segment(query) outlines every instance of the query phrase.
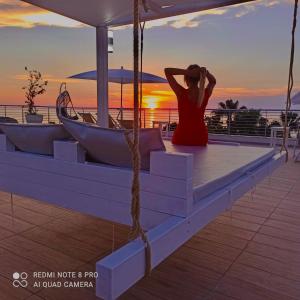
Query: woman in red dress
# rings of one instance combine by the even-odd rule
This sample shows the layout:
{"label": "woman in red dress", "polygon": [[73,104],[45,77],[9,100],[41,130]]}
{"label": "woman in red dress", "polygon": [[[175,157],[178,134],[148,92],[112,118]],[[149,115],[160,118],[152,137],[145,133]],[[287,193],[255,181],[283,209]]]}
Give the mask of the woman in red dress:
{"label": "woman in red dress", "polygon": [[[172,144],[194,146],[206,146],[208,141],[208,132],[204,120],[204,115],[207,104],[210,97],[216,84],[216,80],[214,76],[207,71],[206,68],[201,68],[197,65],[190,65],[187,69],[167,68],[165,70],[166,77],[172,89],[175,93],[177,97],[179,114],[179,122],[173,136],[172,140]],[[174,76],[183,75],[186,84],[188,88],[187,89],[181,86],[176,80]],[[209,80],[207,85],[205,88],[205,79]]]}

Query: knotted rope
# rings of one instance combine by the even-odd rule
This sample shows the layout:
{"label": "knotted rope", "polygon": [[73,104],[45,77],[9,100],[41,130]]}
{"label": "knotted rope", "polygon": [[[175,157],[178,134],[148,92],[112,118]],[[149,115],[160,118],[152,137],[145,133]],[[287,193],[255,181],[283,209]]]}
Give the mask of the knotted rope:
{"label": "knotted rope", "polygon": [[288,161],[288,151],[287,147],[288,135],[287,128],[288,130],[288,114],[290,110],[291,106],[291,96],[293,88],[294,83],[293,70],[294,65],[295,47],[295,35],[297,23],[297,22],[298,0],[295,0],[294,11],[293,19],[292,32],[291,52],[290,56],[289,73],[288,84],[287,97],[285,115],[284,125],[283,142],[281,149],[281,152],[286,150],[286,161]]}
{"label": "knotted rope", "polygon": [[134,58],[134,119],[133,138],[133,142],[129,131],[125,132],[125,136],[130,149],[132,153],[133,161],[133,172],[132,195],[131,210],[132,222],[132,226],[130,234],[130,239],[135,239],[140,236],[145,244],[145,265],[146,263],[145,271],[146,275],[149,275],[151,271],[151,254],[150,245],[146,235],[140,224],[140,182],[139,178],[140,172],[140,163],[139,140],[139,99],[139,31],[139,4],[140,0],[134,0],[134,25],[133,29],[134,51],[133,50]]}
{"label": "knotted rope", "polygon": [[140,58],[140,127],[142,127],[142,115],[143,97],[143,62],[144,44],[144,31],[146,23],[147,22],[143,22],[141,23],[140,23],[141,41]]}

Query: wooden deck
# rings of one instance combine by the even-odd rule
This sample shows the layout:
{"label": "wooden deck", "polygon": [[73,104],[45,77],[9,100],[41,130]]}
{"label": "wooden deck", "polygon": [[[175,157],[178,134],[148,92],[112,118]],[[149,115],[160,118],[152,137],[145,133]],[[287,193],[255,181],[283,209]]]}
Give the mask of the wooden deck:
{"label": "wooden deck", "polygon": [[[220,216],[195,236],[153,271],[151,277],[142,280],[125,294],[120,299],[150,299],[183,299],[228,300],[232,299],[253,300],[292,300],[300,299],[300,164],[289,162],[257,187],[254,192],[246,195],[238,201],[231,211]],[[129,228],[43,204],[32,200],[14,196],[13,219],[10,197],[7,193],[0,193],[0,300],[18,299],[45,300],[88,300],[97,299],[93,288],[79,288],[75,289],[59,288],[16,288],[12,287],[12,273],[17,272],[26,272],[30,274],[39,271],[91,271],[95,270],[95,262],[126,242]],[[33,282],[31,277],[29,283]]]}

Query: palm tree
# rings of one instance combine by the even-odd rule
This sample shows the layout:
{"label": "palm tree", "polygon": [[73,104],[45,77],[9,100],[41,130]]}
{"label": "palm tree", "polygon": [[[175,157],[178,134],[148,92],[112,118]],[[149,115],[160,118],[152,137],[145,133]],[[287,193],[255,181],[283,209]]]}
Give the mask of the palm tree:
{"label": "palm tree", "polygon": [[239,101],[237,100],[235,101],[231,99],[228,99],[224,102],[219,102],[219,104],[218,104],[220,109],[227,110],[232,110],[243,109],[247,109],[247,107],[245,106],[239,107]]}
{"label": "palm tree", "polygon": [[239,102],[238,100],[234,101],[233,99],[228,99],[224,102],[219,102],[219,106],[218,113],[221,114],[227,118],[226,121],[228,130],[231,132],[231,128],[234,122],[235,117],[237,112],[237,110],[241,109],[242,110],[247,110],[247,107],[245,106],[239,107]]}

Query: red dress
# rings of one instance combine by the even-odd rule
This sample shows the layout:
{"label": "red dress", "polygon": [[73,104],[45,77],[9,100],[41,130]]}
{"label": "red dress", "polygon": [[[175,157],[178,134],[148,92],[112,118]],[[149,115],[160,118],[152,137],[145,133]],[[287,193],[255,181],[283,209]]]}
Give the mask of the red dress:
{"label": "red dress", "polygon": [[208,142],[208,131],[204,121],[204,115],[205,111],[209,98],[209,96],[206,89],[205,92],[204,99],[202,105],[199,107],[196,103],[189,100],[188,90],[184,90],[182,94],[178,99],[179,123],[175,131],[172,139],[172,143],[177,145],[198,146],[206,146]]}

